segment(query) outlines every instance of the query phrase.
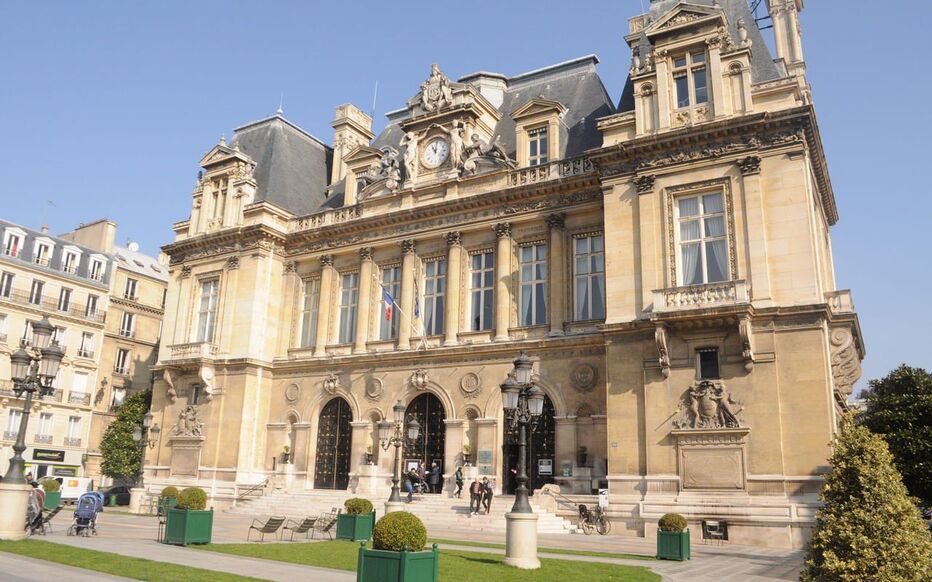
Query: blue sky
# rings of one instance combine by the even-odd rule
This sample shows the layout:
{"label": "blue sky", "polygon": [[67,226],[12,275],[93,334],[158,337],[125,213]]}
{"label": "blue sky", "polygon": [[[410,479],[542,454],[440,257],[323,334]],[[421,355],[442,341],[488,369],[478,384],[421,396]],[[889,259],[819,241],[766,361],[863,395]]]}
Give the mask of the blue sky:
{"label": "blue sky", "polygon": [[[119,223],[118,243],[135,240],[150,254],[172,239],[171,224],[188,216],[198,159],[224,134],[231,136],[232,127],[273,114],[283,94],[285,116],[329,143],[334,106],[348,101],[370,111],[377,80],[376,126],[384,126],[384,115],[413,95],[435,61],[452,78],[481,69],[514,74],[594,52],[601,58],[600,74],[614,100],[618,99],[631,58],[622,38],[629,18],[649,0],[550,2],[469,2],[464,4],[388,2],[161,2],[7,2],[0,5],[0,109],[1,217],[33,227],[47,223],[55,234],[104,216]],[[860,387],[903,362],[932,369],[930,330],[932,197],[925,178],[930,150],[929,77],[916,67],[932,12],[929,2],[909,0],[888,11],[880,3],[810,1],[802,14],[806,59],[841,219],[832,231],[838,287],[852,289],[869,350]]]}

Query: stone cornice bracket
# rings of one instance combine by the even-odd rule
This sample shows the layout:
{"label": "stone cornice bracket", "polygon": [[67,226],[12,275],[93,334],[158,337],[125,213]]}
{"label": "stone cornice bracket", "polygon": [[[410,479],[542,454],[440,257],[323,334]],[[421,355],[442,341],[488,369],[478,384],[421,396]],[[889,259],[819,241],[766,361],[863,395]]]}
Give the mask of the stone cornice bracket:
{"label": "stone cornice bracket", "polygon": [[209,365],[201,365],[199,372],[199,377],[204,388],[205,398],[207,402],[211,401],[215,392],[214,377],[215,379],[215,372],[213,367]]}
{"label": "stone cornice bracket", "polygon": [[565,229],[565,213],[555,213],[547,216],[547,225],[549,229]]}
{"label": "stone cornice bracket", "polygon": [[334,260],[333,255],[329,254],[320,256],[320,263],[322,267],[333,267]]}
{"label": "stone cornice bracket", "polygon": [[664,378],[669,378],[671,367],[669,353],[667,328],[666,324],[658,323],[655,329],[655,341],[659,356],[658,361],[661,367],[661,373]]}
{"label": "stone cornice bracket", "polygon": [[747,372],[751,372],[754,368],[753,327],[750,315],[742,315],[739,320],[738,325],[739,332],[742,342],[742,356],[745,362],[745,368]]}
{"label": "stone cornice bracket", "polygon": [[177,394],[176,390],[174,386],[174,380],[173,376],[174,372],[169,368],[165,368],[163,371],[163,379],[168,386],[167,395],[171,403],[174,403],[177,399]]}
{"label": "stone cornice bracket", "polygon": [[359,249],[359,256],[361,261],[371,261],[373,258],[373,247],[363,247]]}
{"label": "stone cornice bracket", "polygon": [[297,261],[290,261],[284,264],[284,274],[293,274],[297,273]]}
{"label": "stone cornice bracket", "polygon": [[225,270],[234,270],[239,268],[239,256],[230,256],[226,261],[224,267]]}
{"label": "stone cornice bracket", "polygon": [[414,239],[406,239],[402,241],[401,246],[402,250],[402,254],[406,255],[411,254],[416,254],[416,245]]}
{"label": "stone cornice bracket", "polygon": [[742,175],[752,175],[761,173],[760,172],[761,157],[752,155],[739,159],[737,162]]}
{"label": "stone cornice bracket", "polygon": [[184,266],[181,268],[180,277],[182,278],[186,278],[190,276],[191,276],[192,270],[190,266]]}
{"label": "stone cornice bracket", "polygon": [[507,222],[502,223],[498,223],[494,225],[493,229],[497,238],[511,238],[511,224]]}
{"label": "stone cornice bracket", "polygon": [[634,178],[633,183],[635,184],[638,194],[645,194],[653,191],[656,178],[654,175],[639,175]]}
{"label": "stone cornice bracket", "polygon": [[451,231],[446,234],[446,241],[448,246],[462,246],[462,231]]}

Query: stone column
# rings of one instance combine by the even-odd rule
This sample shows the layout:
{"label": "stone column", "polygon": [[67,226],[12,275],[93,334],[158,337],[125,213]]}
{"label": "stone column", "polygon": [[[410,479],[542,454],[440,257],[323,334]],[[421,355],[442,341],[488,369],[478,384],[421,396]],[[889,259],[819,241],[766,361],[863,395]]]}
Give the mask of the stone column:
{"label": "stone column", "polygon": [[607,419],[606,415],[591,415],[592,427],[592,444],[589,451],[590,462],[593,468],[592,474],[593,478],[603,478],[607,473],[607,454],[608,448],[607,425]]}
{"label": "stone column", "polygon": [[774,36],[777,58],[783,58],[787,65],[792,61],[787,41],[787,28],[785,19],[786,11],[783,0],[768,0],[770,14],[774,32]]}
{"label": "stone column", "polygon": [[371,306],[371,292],[373,285],[373,270],[372,247],[364,247],[358,250],[361,261],[359,275],[359,280],[356,327],[353,353],[364,353],[367,349],[366,345],[368,340],[369,324],[369,318]]}
{"label": "stone column", "polygon": [[[748,250],[750,269],[750,284],[753,303],[757,306],[764,307],[772,305],[771,277],[769,271],[769,256],[765,210],[761,186],[760,173],[761,158],[757,156],[748,156],[737,161],[742,174],[742,184],[744,192],[748,238]],[[732,274],[732,278],[737,278],[737,274]]]}
{"label": "stone column", "polygon": [[460,307],[462,259],[462,233],[458,231],[447,232],[446,238],[448,246],[446,292],[445,298],[444,345],[456,345],[458,341]]}
{"label": "stone column", "polygon": [[565,306],[565,271],[566,267],[565,256],[564,230],[565,224],[565,215],[561,213],[548,216],[547,223],[550,230],[548,267],[549,271],[549,311],[550,327],[549,336],[564,336]]}
{"label": "stone column", "polygon": [[333,256],[328,254],[320,257],[321,267],[322,265],[320,288],[315,344],[313,356],[317,357],[326,356],[326,348],[329,338],[329,325],[331,309],[331,299],[336,276],[336,272],[333,267]]}
{"label": "stone column", "polygon": [[711,100],[712,110],[709,118],[715,118],[722,117],[725,113],[724,88],[724,78],[722,74],[721,55],[721,45],[722,39],[718,36],[711,39],[707,40],[709,51],[708,61],[709,69],[708,81],[711,86]]}
{"label": "stone column", "polygon": [[453,477],[457,467],[463,465],[462,452],[465,420],[461,419],[444,419],[445,431],[445,446],[443,476],[443,491],[447,497],[451,497],[455,489],[455,484]]}
{"label": "stone column", "polygon": [[[350,466],[350,487],[353,492],[360,495],[370,495],[374,493],[373,484],[366,469],[365,460],[366,447],[370,442],[370,435],[371,423],[367,420],[350,422],[352,432]],[[352,480],[356,481],[354,489]]]}
{"label": "stone column", "polygon": [[410,340],[412,333],[414,310],[414,292],[416,251],[414,239],[407,239],[402,241],[402,248],[403,258],[402,263],[400,309],[397,349],[402,350],[410,349]]}
{"label": "stone column", "polygon": [[494,341],[507,341],[509,337],[510,316],[512,299],[511,294],[511,279],[512,275],[511,268],[512,248],[511,223],[497,223],[494,228],[498,241],[496,255],[494,327],[495,331]]}
{"label": "stone column", "polygon": [[554,436],[555,446],[555,466],[554,470],[556,476],[561,476],[564,463],[568,462],[572,468],[576,463],[576,451],[577,447],[576,428],[577,416],[554,416],[555,432]]}

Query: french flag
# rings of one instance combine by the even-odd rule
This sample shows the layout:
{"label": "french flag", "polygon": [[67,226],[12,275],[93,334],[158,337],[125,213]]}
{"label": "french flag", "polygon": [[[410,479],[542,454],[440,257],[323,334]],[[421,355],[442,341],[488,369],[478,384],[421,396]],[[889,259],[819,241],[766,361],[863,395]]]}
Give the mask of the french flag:
{"label": "french flag", "polygon": [[383,295],[383,301],[385,305],[385,317],[386,321],[390,321],[392,317],[394,299],[386,288],[382,285]]}

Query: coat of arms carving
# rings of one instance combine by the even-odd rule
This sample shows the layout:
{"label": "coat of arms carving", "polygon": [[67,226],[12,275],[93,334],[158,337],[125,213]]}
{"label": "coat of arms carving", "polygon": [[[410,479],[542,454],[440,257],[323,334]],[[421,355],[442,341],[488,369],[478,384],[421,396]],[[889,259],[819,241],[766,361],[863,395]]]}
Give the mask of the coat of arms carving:
{"label": "coat of arms carving", "polygon": [[452,105],[452,89],[449,80],[440,70],[438,64],[433,64],[430,77],[421,85],[421,105],[424,110],[430,112],[434,111],[445,106]]}
{"label": "coat of arms carving", "polygon": [[708,380],[702,380],[689,388],[684,395],[679,407],[684,412],[679,418],[673,421],[674,427],[678,429],[707,429],[740,428],[742,424],[737,415],[741,412],[740,404],[732,399],[731,395],[720,382],[715,382]]}

